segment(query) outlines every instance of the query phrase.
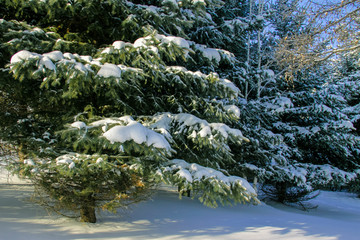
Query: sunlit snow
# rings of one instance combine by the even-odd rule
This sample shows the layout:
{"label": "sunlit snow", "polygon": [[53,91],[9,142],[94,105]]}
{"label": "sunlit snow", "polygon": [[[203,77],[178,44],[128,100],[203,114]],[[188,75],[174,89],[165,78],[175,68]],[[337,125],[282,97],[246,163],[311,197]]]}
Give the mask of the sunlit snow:
{"label": "sunlit snow", "polygon": [[33,53],[26,50],[23,50],[13,55],[10,61],[11,64],[18,63],[16,62],[24,61],[30,59],[39,58],[42,56],[39,54]]}
{"label": "sunlit snow", "polygon": [[145,127],[139,123],[134,121],[130,123],[126,126],[116,126],[105,132],[103,136],[111,142],[114,143],[116,142],[123,143],[131,140],[138,144],[142,144],[144,143],[148,146],[152,146],[156,148],[165,149],[170,151],[171,149],[170,145],[167,141],[164,136],[149,129]]}
{"label": "sunlit snow", "polygon": [[105,63],[100,69],[97,74],[98,75],[106,78],[110,77],[114,77],[119,78],[121,77],[121,70],[117,65],[113,64]]}

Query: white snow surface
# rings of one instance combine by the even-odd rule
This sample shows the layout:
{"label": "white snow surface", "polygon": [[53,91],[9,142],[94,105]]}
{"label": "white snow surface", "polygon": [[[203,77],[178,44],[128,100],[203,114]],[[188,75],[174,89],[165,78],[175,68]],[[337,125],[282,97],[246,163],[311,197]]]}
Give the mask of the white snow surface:
{"label": "white snow surface", "polygon": [[169,132],[172,123],[175,122],[179,124],[177,127],[176,134],[187,132],[191,132],[191,134],[187,137],[196,138],[198,134],[201,137],[206,137],[211,140],[214,138],[214,135],[220,135],[226,139],[231,135],[236,138],[240,141],[244,141],[248,142],[250,140],[243,136],[241,131],[237,129],[231,128],[225,124],[221,123],[210,123],[191,114],[186,113],[174,114],[168,113],[164,113],[159,115],[154,118],[154,123],[150,125],[150,128],[159,130],[162,132]]}
{"label": "white snow surface", "polygon": [[260,240],[269,239],[304,240],[359,240],[360,230],[359,226],[360,218],[360,199],[349,193],[337,192],[323,192],[315,199],[311,200],[311,204],[315,204],[319,207],[305,212],[278,204],[268,204],[262,203],[258,206],[246,205],[238,205],[230,207],[207,208],[196,200],[184,197],[180,200],[176,191],[172,188],[164,187],[155,191],[152,200],[135,205],[127,211],[121,211],[117,214],[102,212],[98,216],[98,222],[94,224],[87,224],[46,212],[43,208],[29,201],[34,188],[29,183],[10,176],[5,170],[0,168],[0,240],[24,240],[76,240],[92,239],[111,240],[205,240],[236,240],[245,239]]}
{"label": "white snow surface", "polygon": [[221,58],[221,56],[218,50],[216,49],[211,48],[207,48],[205,49],[204,49],[202,53],[203,53],[204,57],[205,57],[211,60],[215,60],[216,62],[220,62]]}
{"label": "white snow surface", "polygon": [[[174,36],[167,36],[159,34],[157,34],[153,37],[155,38],[159,41],[165,43],[173,43],[186,50],[190,49],[190,45],[188,41],[183,38]],[[135,41],[133,45],[136,48],[144,47],[147,48],[151,48],[151,46],[154,50],[156,47],[149,45],[148,47],[147,43],[149,42],[149,44],[153,42],[149,40],[153,39],[152,38],[150,34],[149,36],[140,38]]]}
{"label": "white snow surface", "polygon": [[191,2],[194,4],[200,3],[204,5],[206,5],[206,4],[205,0],[192,0]]}
{"label": "white snow surface", "polygon": [[226,109],[224,110],[226,110],[230,113],[231,113],[237,117],[238,119],[240,116],[240,109],[235,105],[227,105],[223,107]]}
{"label": "white snow surface", "polygon": [[169,165],[171,165],[170,168],[178,169],[176,174],[185,179],[190,183],[194,181],[200,181],[204,179],[215,179],[220,181],[224,183],[229,186],[236,183],[240,185],[248,192],[252,194],[256,195],[256,192],[252,186],[248,182],[248,181],[243,178],[234,176],[229,176],[231,177],[226,176],[221,172],[217,170],[211,168],[205,167],[195,163],[189,163],[181,159],[175,159],[170,161]]}
{"label": "white snow surface", "polygon": [[73,123],[72,122],[71,127],[72,127],[80,129],[86,128],[87,127],[85,123],[81,121],[77,121]]}
{"label": "white snow surface", "polygon": [[41,58],[41,55],[39,54],[33,53],[26,50],[23,50],[18,52],[11,57],[10,63],[13,64],[21,61],[25,61],[29,59],[37,58]]}
{"label": "white snow surface", "polygon": [[217,84],[222,86],[222,87],[226,88],[231,91],[233,96],[230,96],[230,98],[233,98],[238,96],[242,94],[241,93],[240,89],[236,87],[234,83],[227,79],[219,78],[218,74],[213,72],[207,75],[199,71],[194,72],[187,69],[181,66],[169,66],[165,68],[168,72],[177,73],[182,72],[195,78],[199,81],[200,80],[200,84],[205,86],[209,83],[205,79],[209,78],[213,78],[218,79]]}
{"label": "white snow surface", "polygon": [[75,155],[67,154],[60,156],[56,158],[56,163],[57,165],[66,164],[72,164],[74,159],[75,159]]}
{"label": "white snow surface", "polygon": [[111,142],[114,143],[116,142],[123,143],[131,140],[138,144],[142,144],[144,143],[148,146],[152,146],[156,148],[164,149],[170,151],[171,147],[167,140],[166,140],[164,136],[149,129],[145,127],[140,123],[134,121],[125,126],[116,126],[105,132],[103,136]]}
{"label": "white snow surface", "polygon": [[141,37],[143,38],[138,38],[133,44],[133,45],[135,48],[146,47],[147,45],[146,46],[147,41],[151,39],[150,37]]}
{"label": "white snow surface", "polygon": [[115,48],[113,49],[121,49],[125,48],[126,44],[126,42],[122,41],[116,41],[111,45]]}
{"label": "white snow surface", "polygon": [[71,59],[75,59],[75,56],[71,53],[66,52],[66,53],[63,54],[64,58],[71,60]]}
{"label": "white snow surface", "polygon": [[113,64],[105,63],[100,69],[97,74],[98,75],[106,78],[110,77],[114,77],[119,78],[121,77],[121,70],[117,65]]}
{"label": "white snow surface", "polygon": [[91,123],[90,125],[95,127],[102,126],[106,126],[110,124],[119,124],[121,123],[120,119],[116,119],[107,118],[100,120],[99,120]]}
{"label": "white snow surface", "polygon": [[44,57],[40,60],[39,65],[46,68],[50,70],[56,70],[56,66],[55,65],[51,60],[49,57],[46,56]]}
{"label": "white snow surface", "polygon": [[64,57],[62,53],[63,52],[57,51],[51,51],[53,52],[45,53],[43,55],[44,57],[48,57],[49,58],[53,61],[59,61],[63,59]]}
{"label": "white snow surface", "polygon": [[239,88],[237,88],[235,84],[229,80],[227,79],[220,79],[219,83],[220,81],[220,85],[221,84],[230,89],[237,95],[240,95],[240,92]]}
{"label": "white snow surface", "polygon": [[187,40],[184,39],[184,38],[172,36],[162,36],[163,38],[163,42],[171,42],[177,45],[182,48],[189,49],[190,47],[190,46]]}

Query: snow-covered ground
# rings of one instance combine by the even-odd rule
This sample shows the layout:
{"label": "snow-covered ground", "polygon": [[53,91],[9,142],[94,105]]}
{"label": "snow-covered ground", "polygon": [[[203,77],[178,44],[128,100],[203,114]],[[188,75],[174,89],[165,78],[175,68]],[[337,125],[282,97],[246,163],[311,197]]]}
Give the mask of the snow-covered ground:
{"label": "snow-covered ground", "polygon": [[92,239],[110,240],[139,239],[143,240],[152,239],[171,239],[182,240],[199,239],[203,240],[276,239],[341,239],[345,240],[360,239],[360,200],[351,194],[345,193],[321,192],[320,196],[312,201],[319,208],[305,212],[278,204],[272,205],[263,204],[256,206],[238,205],[234,207],[221,207],[213,209],[202,206],[199,202],[185,197],[180,200],[174,191],[163,189],[156,192],[151,201],[145,202],[132,207],[131,211],[121,212],[116,215],[105,213],[101,213],[96,224],[87,224],[48,213],[42,208],[28,201],[32,191],[32,187],[13,177],[9,179],[6,172],[0,169],[0,240],[69,240]]}

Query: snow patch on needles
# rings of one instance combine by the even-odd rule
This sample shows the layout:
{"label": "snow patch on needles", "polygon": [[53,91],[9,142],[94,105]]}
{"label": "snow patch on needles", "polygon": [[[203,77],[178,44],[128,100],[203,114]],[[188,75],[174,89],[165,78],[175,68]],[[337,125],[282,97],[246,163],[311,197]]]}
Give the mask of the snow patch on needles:
{"label": "snow patch on needles", "polygon": [[29,159],[25,159],[24,161],[24,165],[25,164],[32,166],[35,166],[35,164],[33,160]]}
{"label": "snow patch on needles", "polygon": [[126,42],[122,41],[116,41],[111,45],[115,48],[113,49],[121,49],[125,48],[126,44]]}
{"label": "snow patch on needles", "polygon": [[104,126],[111,124],[119,124],[122,122],[118,119],[115,119],[107,118],[105,119],[99,120],[91,123],[90,125],[95,127]]}
{"label": "snow patch on needles", "polygon": [[113,64],[105,63],[100,69],[97,74],[99,76],[107,78],[109,77],[113,77],[120,78],[121,76],[121,70],[117,65]]}
{"label": "snow patch on needles", "polygon": [[192,77],[199,81],[202,86],[206,87],[209,85],[208,81],[216,81],[216,87],[221,87],[231,92],[228,94],[230,98],[234,98],[241,95],[241,91],[240,90],[234,83],[227,79],[225,79],[219,78],[218,74],[214,73],[213,72],[207,75],[199,71],[194,72],[187,69],[181,66],[169,66],[165,68],[167,72],[178,74],[179,73],[183,73]]}
{"label": "snow patch on needles", "polygon": [[56,70],[56,67],[49,57],[46,56],[44,57],[40,60],[39,65],[41,66],[40,68],[44,66],[46,68],[50,70]]}
{"label": "snow patch on needles", "polygon": [[75,59],[75,56],[73,54],[69,53],[65,53],[63,54],[64,58],[71,60],[71,59]]}
{"label": "snow patch on needles", "polygon": [[351,121],[341,121],[337,122],[338,124],[338,126],[336,127],[341,128],[348,128],[346,129],[356,130],[356,129]]}
{"label": "snow patch on needles", "polygon": [[232,53],[226,50],[214,48],[209,48],[205,45],[199,44],[194,43],[196,42],[190,42],[193,48],[201,53],[203,56],[204,57],[211,61],[215,61],[217,64],[221,62],[219,61],[226,60],[232,62],[236,61],[235,59],[235,55]]}
{"label": "snow patch on needles", "polygon": [[220,83],[221,84],[225,86],[227,88],[231,89],[236,95],[236,96],[240,95],[240,91],[239,88],[237,88],[235,84],[229,80],[227,79],[219,79]]}
{"label": "snow patch on needles", "polygon": [[[231,128],[225,124],[221,123],[210,123],[195,116],[191,114],[186,113],[174,114],[168,113],[164,113],[153,118],[154,122],[150,126],[150,128],[155,129],[162,129],[162,131],[167,132],[174,131],[174,134],[178,134],[189,133],[188,138],[198,138],[196,137],[206,138],[213,142],[219,137],[226,139],[230,139],[233,141],[238,142],[244,141],[249,142],[249,139],[243,136],[241,131],[237,129]],[[175,125],[177,129],[172,129]]]}
{"label": "snow patch on needles", "polygon": [[144,48],[154,52],[154,53],[158,54],[158,49],[155,45],[156,43],[157,42],[153,40],[156,40],[163,44],[168,44],[172,43],[176,45],[185,50],[185,54],[187,57],[187,55],[190,50],[190,45],[188,41],[183,38],[174,36],[167,36],[159,34],[157,34],[153,36],[151,35],[144,37],[138,39],[134,41],[133,47],[138,48]]}
{"label": "snow patch on needles", "polygon": [[23,50],[13,55],[10,61],[11,65],[12,64],[23,61],[29,60],[30,59],[39,58],[43,57],[39,54],[30,52],[26,50]]}
{"label": "snow patch on needles", "polygon": [[84,129],[87,128],[86,124],[84,122],[80,121],[77,121],[73,123],[72,122],[71,127],[72,127],[80,129]]}
{"label": "snow patch on needles", "polygon": [[265,102],[263,105],[270,111],[276,113],[281,113],[285,111],[285,110],[294,106],[291,100],[292,99],[290,99],[286,97],[278,97],[276,98],[270,102]]}
{"label": "snow patch on needles", "polygon": [[175,171],[177,176],[184,180],[188,183],[201,182],[205,180],[216,180],[224,184],[230,188],[236,186],[241,187],[243,191],[252,196],[256,196],[257,194],[254,188],[250,185],[248,181],[243,178],[235,176],[226,176],[220,171],[211,168],[205,167],[195,163],[189,163],[184,160],[180,159],[176,159],[169,161],[168,166],[164,170],[164,172],[172,171],[171,172]]}
{"label": "snow patch on needles", "polygon": [[43,57],[47,57],[51,59],[53,61],[59,61],[63,59],[64,59],[64,57],[62,53],[63,52],[57,51],[53,51],[48,53],[43,54]]}
{"label": "snow patch on needles", "polygon": [[215,60],[216,62],[220,62],[221,60],[221,56],[218,50],[217,49],[209,48],[205,48],[207,49],[203,49],[202,54],[203,52],[203,56],[211,60]]}
{"label": "snow patch on needles", "polygon": [[67,155],[63,155],[56,158],[56,164],[59,165],[64,164],[68,164],[68,165],[72,164],[75,158],[75,156],[71,154],[65,154]]}
{"label": "snow patch on needles", "polygon": [[141,124],[135,121],[134,121],[125,126],[116,126],[105,132],[103,136],[112,143],[118,142],[123,143],[127,141],[133,141],[138,144],[142,144],[144,143],[148,146],[152,146],[156,148],[163,149],[168,150],[166,151],[171,151],[171,147],[167,140],[166,140],[164,136],[149,129],[145,127]]}
{"label": "snow patch on needles", "polygon": [[[123,65],[118,65],[107,63],[103,64],[100,62],[101,58],[95,59],[88,55],[82,55],[67,53],[63,53],[59,51],[55,51],[47,53],[45,53],[42,55],[24,50],[13,55],[10,63],[13,64],[23,61],[34,59],[38,59],[37,65],[39,70],[44,71],[48,70],[55,71],[57,70],[57,67],[65,67],[68,71],[72,70],[76,70],[76,72],[80,72],[83,74],[94,73],[94,69],[92,69],[92,65],[96,65],[100,67],[100,69],[97,73],[97,77],[98,76],[106,78],[111,77],[120,78],[123,72],[129,71],[138,73],[143,71],[142,69],[130,67]],[[79,61],[88,62],[84,64]]]}
{"label": "snow patch on needles", "polygon": [[159,39],[166,43],[170,43],[170,42],[175,44],[182,48],[189,49],[190,49],[190,46],[188,41],[183,38],[179,37],[171,36],[167,36],[159,35]]}
{"label": "snow patch on needles", "polygon": [[238,118],[240,117],[240,109],[235,105],[227,105],[223,107],[225,108],[224,109],[230,113],[234,115]]}

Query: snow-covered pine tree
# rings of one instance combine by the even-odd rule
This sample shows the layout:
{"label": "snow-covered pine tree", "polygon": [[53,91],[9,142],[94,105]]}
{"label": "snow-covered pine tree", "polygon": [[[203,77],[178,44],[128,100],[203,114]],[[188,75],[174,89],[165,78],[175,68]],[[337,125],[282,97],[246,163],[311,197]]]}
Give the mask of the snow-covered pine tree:
{"label": "snow-covered pine tree", "polygon": [[[347,188],[349,183],[355,180],[358,167],[358,155],[359,151],[358,137],[354,134],[355,130],[350,117],[346,112],[348,108],[340,91],[334,89],[334,84],[323,85],[324,81],[330,79],[328,74],[321,75],[321,70],[317,69],[316,74],[305,76],[306,83],[294,82],[292,86],[298,86],[298,91],[294,88],[292,92],[282,90],[276,95],[263,96],[261,99],[245,101],[243,105],[238,105],[241,111],[240,124],[239,128],[249,137],[250,143],[244,144],[235,150],[237,164],[233,168],[236,174],[244,173],[249,179],[257,178],[266,194],[265,196],[278,201],[288,203],[306,200],[309,194],[318,189],[336,190]],[[278,84],[278,89],[281,90],[281,84]]]}
{"label": "snow-covered pine tree", "polygon": [[[314,21],[308,21],[314,23],[306,25],[301,24],[308,15],[300,6],[296,9],[291,6],[299,1],[288,1],[279,5],[289,9],[293,14],[285,15],[290,21],[290,23],[274,21],[278,33],[282,39],[278,45],[276,54],[280,68],[284,70],[283,80],[289,84],[278,88],[283,91],[287,90],[283,96],[289,98],[294,105],[282,114],[281,118],[274,131],[279,133],[276,129],[280,126],[287,128],[288,132],[280,132],[289,146],[297,148],[300,154],[296,160],[302,164],[311,175],[305,178],[316,188],[337,189],[346,187],[347,183],[354,178],[354,171],[358,163],[358,142],[355,131],[351,116],[346,111],[348,104],[346,94],[337,85],[343,84],[339,79],[335,70],[340,62],[332,61],[312,61],[311,68],[305,69],[308,60],[294,58],[295,54],[287,58],[284,54],[284,47],[289,52],[296,53],[290,49],[295,49],[302,45],[304,52],[309,51],[303,44],[312,44],[305,39],[293,39],[294,36],[306,36],[318,31]],[[321,51],[326,47],[330,49],[334,46],[323,44],[316,52],[327,54],[327,50]],[[308,130],[298,135],[296,129]],[[316,42],[310,49],[315,49]],[[307,52],[307,56],[312,55]],[[291,123],[286,122],[291,119]],[[320,167],[324,170],[319,171]],[[294,136],[293,140],[289,141]]]}
{"label": "snow-covered pine tree", "polygon": [[[282,202],[292,202],[307,199],[306,195],[317,189],[337,189],[344,188],[355,176],[354,171],[358,150],[356,136],[352,135],[353,130],[343,126],[351,119],[340,110],[346,106],[334,95],[343,95],[339,93],[328,94],[332,75],[324,64],[316,69],[296,72],[290,69],[284,69],[284,65],[274,59],[267,59],[266,61],[276,73],[275,81],[270,84],[264,86],[263,96],[258,99],[249,99],[238,103],[241,113],[239,129],[250,139],[250,143],[242,145],[234,152],[238,163],[233,169],[238,174],[245,173],[251,179],[256,177],[263,186],[269,198]],[[265,47],[273,50],[268,52],[274,55],[273,51],[277,47],[276,42],[283,37],[303,31],[302,21],[304,20],[303,13],[294,7],[297,1],[290,2],[278,1],[277,6],[269,11],[274,13],[274,18],[269,20],[276,31],[266,36],[270,44]],[[327,106],[331,113],[327,114],[319,112],[310,106],[314,103]],[[311,129],[322,129],[322,133],[312,134]],[[338,164],[329,159],[335,160],[334,155],[344,164]],[[349,168],[344,166],[349,163],[353,166]],[[284,21],[279,20],[283,13]],[[333,127],[324,129],[324,125]],[[284,11],[285,7],[292,11]],[[291,122],[286,122],[291,118]]]}
{"label": "snow-covered pine tree", "polygon": [[[229,101],[240,108],[240,119],[232,123],[234,127],[243,130],[251,141],[247,144],[234,148],[234,156],[236,164],[227,164],[226,169],[233,174],[248,177],[251,181],[256,179],[269,186],[280,186],[284,184],[288,184],[284,191],[294,186],[301,186],[306,187],[307,182],[301,171],[298,175],[293,163],[294,155],[298,154],[297,149],[289,146],[284,142],[284,137],[279,134],[272,132],[272,124],[279,121],[278,113],[289,107],[279,93],[279,87],[275,81],[275,76],[272,70],[266,69],[269,65],[274,66],[270,55],[273,45],[262,46],[262,42],[269,44],[271,36],[262,33],[259,41],[258,34],[268,22],[268,12],[260,11],[262,2],[252,1],[241,2],[231,1],[225,5],[210,12],[212,20],[218,24],[207,21],[198,31],[207,34],[206,36],[199,39],[215,48],[224,48],[234,53],[235,58],[230,65],[209,65],[203,64],[204,71],[216,70],[220,76],[233,78],[239,88],[249,93],[245,96],[248,100],[240,98]],[[252,98],[258,98],[259,80],[261,80],[260,93],[264,94],[264,98],[252,100]],[[212,29],[212,35],[203,29]],[[247,42],[249,36],[251,41]]]}
{"label": "snow-covered pine tree", "polygon": [[[1,117],[7,124],[1,126],[1,138],[19,146],[20,160],[12,165],[14,171],[32,180],[39,192],[51,197],[46,203],[58,211],[69,210],[81,213],[81,221],[96,222],[95,208],[110,210],[144,199],[147,188],[161,181],[178,186],[181,193],[190,190],[206,205],[215,206],[219,203],[257,202],[256,192],[244,178],[229,175],[225,170],[234,161],[233,150],[248,139],[243,136],[240,130],[225,125],[239,118],[239,108],[225,104],[240,95],[239,89],[230,81],[221,77],[215,72],[200,72],[203,62],[217,66],[234,61],[233,55],[229,52],[186,40],[186,31],[198,21],[210,20],[206,10],[219,7],[220,1],[156,1],[40,0],[36,1],[1,1],[6,19],[0,22],[4,34],[0,44],[3,56],[2,69],[2,98],[7,110]],[[30,25],[13,20],[26,20]],[[15,28],[19,36],[13,36]],[[192,65],[191,71],[184,67]],[[103,47],[98,46],[111,43]]]}
{"label": "snow-covered pine tree", "polygon": [[331,95],[339,96],[342,104],[339,106],[343,114],[347,116],[353,127],[351,133],[355,143],[352,146],[351,150],[353,157],[346,160],[351,161],[350,170],[354,171],[356,175],[355,179],[351,183],[348,187],[351,192],[356,192],[360,198],[360,163],[359,159],[360,149],[359,143],[360,141],[359,135],[360,131],[360,98],[359,91],[360,93],[359,74],[359,53],[356,49],[355,51],[350,51],[345,54],[342,54],[337,65],[334,80],[328,87]]}

